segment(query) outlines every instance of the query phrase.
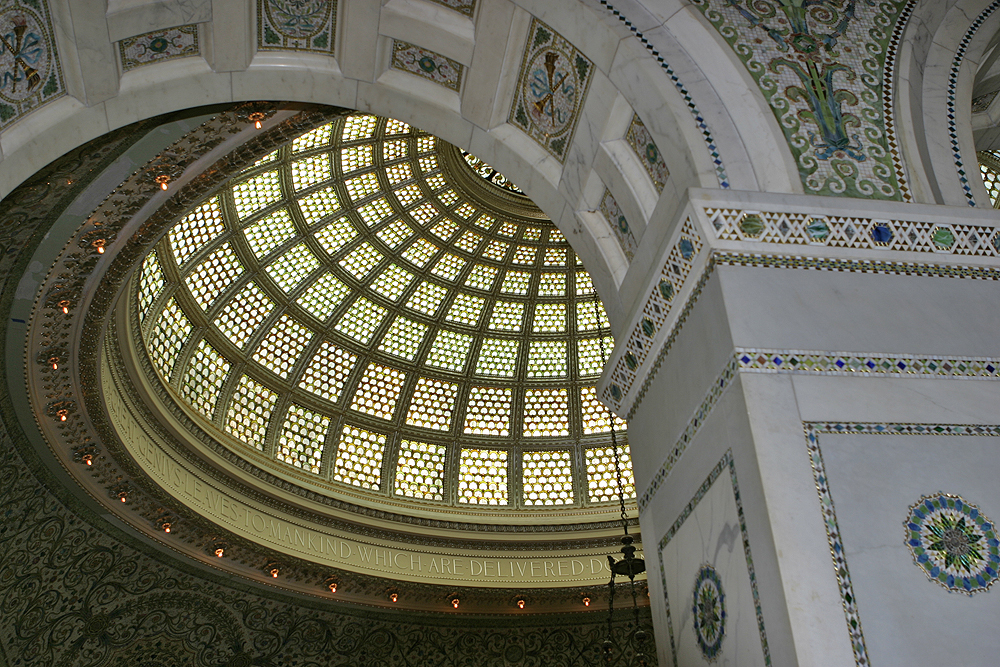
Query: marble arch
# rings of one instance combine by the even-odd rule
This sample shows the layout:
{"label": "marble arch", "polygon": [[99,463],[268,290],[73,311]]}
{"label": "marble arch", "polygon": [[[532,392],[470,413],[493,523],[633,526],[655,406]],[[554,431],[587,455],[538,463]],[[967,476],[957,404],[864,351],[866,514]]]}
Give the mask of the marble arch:
{"label": "marble arch", "polygon": [[[74,351],[129,321],[128,304],[88,318],[61,295],[69,275],[86,299],[104,297],[94,276],[117,260],[88,218],[104,198],[179,137],[187,156],[217,158],[332,106],[397,118],[475,153],[515,181],[569,239],[606,305],[616,346],[592,394],[627,421],[637,498],[627,511],[639,527],[650,576],[640,587],[640,622],[655,634],[657,664],[856,665],[986,663],[1000,648],[996,633],[1000,495],[994,476],[1000,397],[1000,221],[977,169],[975,148],[994,148],[1000,97],[973,114],[977,75],[996,47],[1000,0],[336,0],[335,30],[320,41],[298,42],[266,12],[333,6],[321,0],[10,0],[1,8],[0,99],[0,336],[4,343],[0,398],[0,613],[12,620],[0,630],[0,667],[26,660],[74,667],[85,654],[93,665],[320,665],[338,662],[450,664],[469,657],[490,665],[593,664],[601,659],[604,552],[617,548],[609,522],[565,523],[561,515],[517,507],[517,520],[438,520],[458,506],[404,505],[388,491],[358,511],[303,514],[294,506],[275,524],[246,510],[248,528],[284,542],[282,550],[232,533],[215,554],[214,528],[151,492],[131,526],[106,505],[131,498],[134,467],[87,469],[85,430],[65,430],[57,456],[39,434],[79,427],[68,393],[90,391],[84,380],[48,386],[49,368],[68,373],[51,321],[68,322]],[[578,109],[567,103],[575,133],[561,148],[512,113],[539,45],[557,42],[589,85]],[[337,569],[334,557],[361,544],[341,536],[327,542],[303,526],[317,517],[382,541],[363,567]],[[219,149],[186,123],[193,117],[159,115],[209,108],[241,136]],[[464,73],[460,82],[393,65],[397,42]],[[262,99],[292,103],[258,136],[240,115],[239,103]],[[234,504],[166,465],[167,479],[232,516]],[[248,497],[314,502],[279,475],[273,487],[248,487]],[[664,164],[649,167],[627,137],[639,118]],[[615,658],[627,663],[636,654],[633,631],[622,617],[614,629]],[[122,420],[103,453],[123,443],[146,446],[142,425]],[[587,500],[571,509],[605,520],[616,507]],[[522,489],[525,458],[513,457],[510,489]],[[446,444],[453,456],[472,438],[455,430]],[[400,445],[389,445],[385,480],[399,464]],[[416,432],[397,413],[389,437]],[[206,176],[204,159],[179,184]],[[236,462],[231,467],[240,483],[253,475]],[[324,558],[293,556],[304,543]],[[293,152],[284,148],[280,166],[290,174]],[[121,402],[106,410],[112,418],[131,412]],[[86,490],[64,473],[96,479]],[[577,481],[589,473],[575,449]],[[110,383],[115,356],[98,369]],[[212,458],[208,444],[186,461]],[[845,183],[864,171],[870,184]],[[370,286],[356,281],[351,299]]]}

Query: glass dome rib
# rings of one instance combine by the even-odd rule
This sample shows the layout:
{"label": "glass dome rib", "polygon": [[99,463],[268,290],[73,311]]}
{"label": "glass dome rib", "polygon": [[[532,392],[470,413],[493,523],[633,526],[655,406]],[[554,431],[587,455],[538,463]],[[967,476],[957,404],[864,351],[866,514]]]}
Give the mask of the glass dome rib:
{"label": "glass dome rib", "polygon": [[[135,282],[135,304],[147,352],[162,380],[218,430],[292,469],[384,496],[451,504],[526,508],[588,505],[617,500],[609,439],[610,415],[597,400],[595,385],[601,370],[600,335],[608,353],[613,345],[605,314],[588,275],[558,229],[546,220],[491,208],[449,179],[444,151],[454,149],[438,139],[392,119],[356,114],[309,132],[252,165],[217,194],[184,216],[146,258]],[[622,452],[629,497],[635,496],[626,446]]]}

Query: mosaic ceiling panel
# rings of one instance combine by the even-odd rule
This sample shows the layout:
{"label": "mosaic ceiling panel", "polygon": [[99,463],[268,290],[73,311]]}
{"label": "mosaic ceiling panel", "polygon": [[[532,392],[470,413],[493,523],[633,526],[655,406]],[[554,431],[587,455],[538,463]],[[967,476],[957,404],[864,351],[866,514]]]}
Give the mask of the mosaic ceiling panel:
{"label": "mosaic ceiling panel", "polygon": [[123,73],[141,66],[187,56],[199,55],[198,25],[185,25],[151,32],[125,39],[118,43]]}
{"label": "mosaic ceiling panel", "polygon": [[52,29],[48,3],[44,0],[13,0],[0,6],[0,95],[0,130],[40,105],[64,94],[64,84]]}
{"label": "mosaic ceiling panel", "polygon": [[781,126],[796,161],[806,193],[909,201],[898,148],[885,110],[892,92],[884,74],[888,57],[900,37],[893,29],[908,3],[903,0],[887,2],[804,3],[787,0],[696,0],[692,2],[732,47],[760,87]]}
{"label": "mosaic ceiling panel", "polygon": [[463,65],[436,52],[399,40],[392,40],[392,53],[391,68],[421,77],[443,86],[457,93],[460,88],[464,71]]}
{"label": "mosaic ceiling panel", "polygon": [[508,121],[520,128],[560,162],[564,161],[578,123],[581,109],[593,75],[593,63],[564,38],[542,22],[533,18],[520,70],[520,75]]}
{"label": "mosaic ceiling panel", "polygon": [[[580,505],[618,500],[610,435],[612,416],[597,399],[596,382],[613,344],[606,315],[588,274],[559,230],[545,218],[523,218],[484,205],[451,182],[443,150],[453,150],[434,137],[395,120],[357,113],[309,132],[252,165],[225,188],[184,215],[148,255],[134,282],[136,315],[154,368],[190,408],[234,439],[235,450],[258,451],[295,470],[346,485],[431,502],[533,506]],[[505,184],[478,178],[474,166],[457,153],[452,162],[485,187],[509,193]],[[628,496],[635,496],[627,448],[618,450]]]}
{"label": "mosaic ceiling panel", "polygon": [[258,50],[286,50],[309,51],[333,56],[334,51],[336,28],[337,0],[257,0]]}

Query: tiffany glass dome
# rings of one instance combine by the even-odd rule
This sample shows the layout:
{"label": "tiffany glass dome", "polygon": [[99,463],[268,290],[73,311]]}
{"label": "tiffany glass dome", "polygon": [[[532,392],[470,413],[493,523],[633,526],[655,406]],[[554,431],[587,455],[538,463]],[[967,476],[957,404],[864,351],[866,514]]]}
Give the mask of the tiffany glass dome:
{"label": "tiffany glass dome", "polygon": [[[357,113],[312,130],[256,162],[218,192],[186,213],[147,255],[133,281],[133,318],[155,380],[187,413],[234,453],[283,476],[353,502],[446,508],[453,513],[609,510],[617,504],[614,452],[610,444],[611,415],[597,400],[595,385],[613,344],[606,316],[589,276],[563,235],[513,184],[480,160],[400,121]],[[619,451],[628,497],[634,496],[627,446]]]}

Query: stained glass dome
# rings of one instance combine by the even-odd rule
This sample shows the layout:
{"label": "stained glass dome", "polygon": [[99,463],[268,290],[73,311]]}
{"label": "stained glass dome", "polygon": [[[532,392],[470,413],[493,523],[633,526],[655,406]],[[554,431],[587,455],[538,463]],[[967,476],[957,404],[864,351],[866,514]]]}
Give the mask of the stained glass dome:
{"label": "stained glass dome", "polygon": [[[136,320],[157,380],[230,449],[292,476],[324,482],[327,488],[441,506],[525,510],[590,507],[618,501],[609,412],[598,402],[595,385],[614,340],[589,275],[561,232],[502,175],[485,179],[477,162],[446,142],[393,119],[355,113],[307,133],[255,163],[225,187],[182,217],[146,257],[133,283]],[[627,446],[619,451],[630,498],[634,496]]]}

